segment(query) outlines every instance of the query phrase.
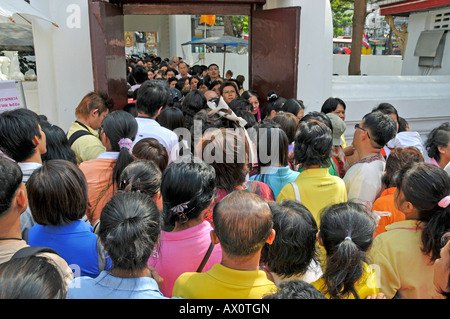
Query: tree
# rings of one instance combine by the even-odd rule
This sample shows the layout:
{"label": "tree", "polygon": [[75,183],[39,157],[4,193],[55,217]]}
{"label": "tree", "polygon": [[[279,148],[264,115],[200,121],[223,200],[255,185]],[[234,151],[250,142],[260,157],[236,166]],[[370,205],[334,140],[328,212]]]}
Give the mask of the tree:
{"label": "tree", "polygon": [[365,22],[367,11],[367,0],[354,0],[354,10],[353,21],[352,42],[350,58],[348,69],[348,75],[361,75],[361,69],[360,69],[362,49],[362,41]]}

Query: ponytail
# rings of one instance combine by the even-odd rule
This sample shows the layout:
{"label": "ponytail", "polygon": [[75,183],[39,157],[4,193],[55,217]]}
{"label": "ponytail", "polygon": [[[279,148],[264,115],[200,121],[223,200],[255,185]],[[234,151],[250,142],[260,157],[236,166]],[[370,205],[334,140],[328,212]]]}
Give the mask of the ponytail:
{"label": "ponytail", "polygon": [[350,294],[354,295],[356,299],[360,299],[354,286],[363,274],[363,262],[365,262],[365,255],[351,239],[344,239],[335,249],[331,254],[327,254],[326,269],[323,276],[326,286],[326,293],[330,295],[332,299],[340,299]]}
{"label": "ponytail", "polygon": [[450,176],[442,169],[432,164],[424,163],[419,163],[409,168],[407,166],[399,172],[396,182],[398,190],[403,192],[406,201],[410,202],[418,212],[418,221],[424,225],[421,237],[422,244],[421,251],[428,256],[433,263],[440,255],[440,239],[444,233],[450,229]]}
{"label": "ponytail", "polygon": [[366,253],[372,244],[374,231],[376,226],[373,218],[366,213],[363,205],[355,203],[347,202],[328,207],[323,213],[321,218],[319,235],[327,254],[326,268],[322,277],[325,284],[325,293],[329,295],[332,299],[346,298],[349,294],[353,294],[355,298],[359,298],[356,288],[356,284],[362,277],[364,273],[364,264],[366,261]]}
{"label": "ponytail", "polygon": [[112,182],[114,190],[119,186],[120,176],[124,168],[134,160],[132,153],[132,145],[136,135],[138,126],[134,117],[130,114],[122,110],[118,110],[106,115],[102,123],[103,130],[110,142],[112,152],[119,152],[119,156],[113,169]]}
{"label": "ponytail", "polygon": [[440,257],[441,241],[442,235],[446,233],[450,227],[450,206],[446,206],[445,208],[440,208],[436,210],[432,216],[428,221],[425,226],[422,232],[422,246],[421,251],[425,254],[429,255],[432,262],[433,262]]}

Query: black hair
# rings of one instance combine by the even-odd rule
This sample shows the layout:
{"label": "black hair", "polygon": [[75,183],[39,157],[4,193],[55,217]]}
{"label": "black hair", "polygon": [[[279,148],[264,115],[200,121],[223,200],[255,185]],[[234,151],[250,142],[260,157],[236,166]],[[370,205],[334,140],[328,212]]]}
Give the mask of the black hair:
{"label": "black hair", "polygon": [[0,218],[7,212],[8,212],[11,207],[14,197],[22,182],[23,174],[18,164],[10,160],[0,156],[0,180],[2,181],[2,185],[0,188]]}
{"label": "black hair", "polygon": [[333,130],[332,123],[329,117],[324,113],[323,112],[311,111],[312,112],[308,112],[300,121],[300,122],[304,122],[313,121],[313,120],[318,121],[326,125],[331,131]]}
{"label": "black hair", "polygon": [[130,102],[132,103],[128,103],[123,107],[123,111],[127,112],[136,117],[137,115],[136,103],[134,102]]}
{"label": "black hair", "polygon": [[303,167],[314,165],[319,165],[322,167],[330,167],[330,160],[333,144],[332,131],[326,126],[324,124],[312,121],[308,122],[304,122],[300,121],[299,126],[298,133],[295,138],[294,151],[294,160]]}
{"label": "black hair", "polygon": [[384,103],[381,103],[377,106],[372,109],[372,112],[374,112],[378,111],[382,113],[387,115],[391,114],[395,114],[397,118],[397,123],[399,118],[399,117],[397,109],[391,104],[386,102],[382,102]]}
{"label": "black hair", "polygon": [[288,99],[283,105],[281,109],[282,111],[291,113],[297,117],[298,114],[301,109],[305,110],[305,107],[302,101],[297,99],[295,99],[291,98],[293,99]]}
{"label": "black hair", "polygon": [[318,227],[314,218],[308,209],[298,202],[289,200],[278,203],[271,203],[270,206],[272,213],[274,226],[273,227],[276,233],[275,239],[271,245],[265,244],[262,250],[261,258],[267,265],[270,271],[275,273],[283,278],[305,274],[311,262],[318,263],[318,256],[316,250],[316,235],[318,231]]}
{"label": "black hair", "polygon": [[324,210],[321,217],[319,237],[322,241],[326,252],[326,263],[325,270],[322,277],[324,281],[326,293],[330,295],[331,299],[336,299],[345,298],[349,294],[353,294],[358,300],[359,296],[355,288],[355,284],[362,277],[364,273],[363,263],[366,262],[366,254],[373,242],[373,236],[376,225],[375,221],[365,210],[363,204],[348,202],[330,206]]}
{"label": "black hair", "polygon": [[345,111],[346,108],[346,105],[344,101],[342,99],[334,97],[331,97],[324,101],[324,102],[321,108],[321,112],[326,113],[324,114],[330,113],[336,110],[337,107],[340,103],[343,107]]}
{"label": "black hair", "polygon": [[161,171],[158,167],[155,162],[148,160],[143,159],[141,160],[136,160],[128,165],[123,171],[121,175],[120,180],[119,189],[125,191],[129,191],[140,192],[148,195],[153,197],[160,191],[162,175]]}
{"label": "black hair", "polygon": [[57,267],[52,260],[45,257],[32,255],[27,257],[12,259],[0,265],[0,299],[64,299],[67,291],[66,286],[60,273]]}
{"label": "black hair", "polygon": [[312,285],[304,281],[300,280],[286,280],[288,281],[283,281],[278,285],[278,289],[276,293],[272,294],[263,295],[262,299],[323,299],[327,299],[323,294]]}
{"label": "black hair", "polygon": [[46,134],[46,144],[47,152],[41,155],[42,162],[43,161],[54,159],[61,159],[69,161],[75,164],[77,164],[76,156],[74,151],[70,147],[66,134],[63,129],[56,125],[51,124],[41,118],[40,123],[42,131]]}
{"label": "black hair", "polygon": [[146,268],[148,260],[160,236],[162,222],[160,213],[154,200],[146,194],[134,192],[119,192],[113,196],[109,202],[103,207],[100,217],[100,223],[98,235],[102,242],[106,251],[111,259],[114,268],[126,270],[138,271]]}
{"label": "black hair", "polygon": [[222,85],[222,81],[218,80],[215,80],[211,82],[208,87],[209,90],[212,90],[215,86],[220,85],[220,86]]}
{"label": "black hair", "polygon": [[148,80],[148,72],[144,66],[138,65],[133,69],[132,74],[132,75],[137,84],[141,84],[145,81]]}
{"label": "black hair", "polygon": [[[252,130],[249,130],[249,136],[251,136],[256,146],[256,151],[258,155],[258,168],[260,175],[257,177],[259,181],[265,182],[266,176],[262,169],[269,166],[288,166],[288,152],[289,142],[285,132],[281,128],[279,124],[272,120],[265,119],[254,126]],[[274,153],[271,152],[273,148]],[[252,136],[254,132],[255,136]]]}
{"label": "black hair", "polygon": [[142,112],[150,116],[150,117],[154,117],[158,111],[161,107],[165,107],[168,103],[170,98],[170,92],[168,82],[165,80],[161,80],[146,80],[141,86],[138,91],[136,105],[138,112]]}
{"label": "black hair", "polygon": [[384,147],[390,140],[396,136],[397,128],[396,122],[390,116],[383,113],[379,111],[375,111],[365,115],[363,118],[364,122],[364,127],[370,130],[370,139],[378,145],[372,145],[372,146],[380,149]]}
{"label": "black hair", "polygon": [[43,162],[42,166],[33,171],[27,183],[27,192],[29,203],[29,207],[35,222],[41,225],[58,225],[67,224],[80,219],[85,215],[89,200],[88,195],[88,185],[85,176],[76,164],[60,159],[55,159]]}
{"label": "black hair", "polygon": [[167,107],[162,110],[157,118],[158,123],[162,126],[172,131],[176,130],[174,129],[185,127],[185,118],[182,111],[179,108],[175,107]]}
{"label": "black hair", "polygon": [[285,132],[288,139],[289,144],[293,143],[298,130],[298,120],[297,116],[292,113],[283,111],[281,111],[277,113],[277,114],[273,119],[274,122],[278,123],[284,132]]}
{"label": "black hair", "polygon": [[449,145],[450,123],[446,122],[437,127],[433,128],[428,135],[427,140],[425,144],[426,149],[429,157],[434,159],[439,162],[441,157],[439,147],[445,147]]}
{"label": "black hair", "polygon": [[439,202],[445,197],[450,195],[450,176],[442,169],[432,164],[424,163],[418,163],[410,167],[405,167],[399,173],[396,180],[398,191],[403,193],[406,201],[410,202],[417,210],[419,215],[418,221],[425,224],[421,235],[422,245],[421,249],[423,253],[429,256],[432,262],[439,258],[440,254],[440,242],[442,235],[446,233],[450,228],[450,205],[444,208],[439,206]]}
{"label": "black hair", "polygon": [[104,132],[108,138],[111,145],[111,151],[120,153],[114,167],[112,177],[113,187],[117,187],[119,184],[121,174],[124,168],[134,160],[134,158],[128,148],[119,146],[119,141],[124,138],[127,138],[134,142],[137,132],[138,126],[135,118],[130,114],[122,110],[118,110],[106,115],[102,122],[102,132]]}
{"label": "black hair", "polygon": [[[215,181],[216,175],[213,167],[205,162],[201,160],[190,157],[184,157],[179,161],[170,163],[163,174],[161,184],[161,193],[163,200],[163,208],[165,220],[167,225],[174,226],[176,221],[183,223],[188,220],[197,218],[208,206],[213,198],[215,193]],[[182,207],[178,205],[186,205],[181,212],[173,211],[175,207]]]}
{"label": "black hair", "polygon": [[39,129],[38,115],[30,110],[21,108],[0,113],[0,150],[6,155],[17,162],[22,162],[31,157],[36,151],[36,146],[33,141],[35,136],[41,139],[41,135]]}
{"label": "black hair", "polygon": [[241,110],[248,111],[248,112],[252,111],[253,107],[253,106],[247,99],[238,96],[238,97],[234,99],[229,103],[229,107],[236,113],[236,111]]}
{"label": "black hair", "polygon": [[279,97],[275,91],[269,91],[267,95],[267,105],[266,114],[269,116],[272,111],[278,112],[282,110],[282,107],[287,100],[287,99],[283,97]]}
{"label": "black hair", "polygon": [[193,124],[193,118],[196,113],[202,110],[207,108],[207,101],[205,96],[202,91],[197,90],[193,90],[187,94],[184,98],[182,105],[182,111],[185,117],[185,124],[186,128],[190,129]]}

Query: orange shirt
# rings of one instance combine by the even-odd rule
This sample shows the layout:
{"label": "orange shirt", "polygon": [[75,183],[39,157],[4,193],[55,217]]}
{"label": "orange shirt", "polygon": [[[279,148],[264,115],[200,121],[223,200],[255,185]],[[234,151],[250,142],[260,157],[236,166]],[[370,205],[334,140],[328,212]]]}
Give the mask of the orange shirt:
{"label": "orange shirt", "polygon": [[390,212],[392,214],[389,216],[381,216],[377,227],[374,234],[374,237],[386,231],[385,226],[386,226],[395,222],[401,221],[405,220],[405,215],[395,207],[394,202],[394,193],[397,187],[392,187],[383,191],[379,198],[375,201],[372,207],[372,211],[386,212]]}
{"label": "orange shirt", "polygon": [[[100,218],[101,211],[105,205],[111,198],[113,194],[112,174],[116,161],[115,159],[97,158],[98,159],[89,160],[81,163],[79,167],[84,174],[86,178],[88,186],[88,193],[90,208],[86,214],[92,225]],[[100,193],[104,194],[102,197]],[[97,198],[99,199],[97,204]]]}

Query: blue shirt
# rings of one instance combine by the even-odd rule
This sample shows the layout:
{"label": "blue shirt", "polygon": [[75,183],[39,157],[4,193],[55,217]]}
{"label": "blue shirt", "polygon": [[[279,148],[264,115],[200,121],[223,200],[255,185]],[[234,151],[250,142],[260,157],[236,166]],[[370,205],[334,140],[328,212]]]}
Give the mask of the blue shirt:
{"label": "blue shirt", "polygon": [[83,277],[75,278],[69,285],[68,292],[65,299],[169,299],[160,292],[157,282],[154,279],[149,277],[127,278],[120,278],[114,276],[103,270],[97,278]]}
{"label": "blue shirt", "polygon": [[287,184],[295,181],[300,173],[295,171],[292,171],[289,166],[283,167],[275,167],[271,166],[263,168],[265,174],[258,174],[253,176],[248,179],[250,180],[254,180],[263,182],[267,184],[272,190],[275,198],[277,198],[282,188]]}
{"label": "blue shirt", "polygon": [[[33,246],[49,247],[53,249],[67,262],[74,272],[74,277],[84,276],[97,277],[103,269],[99,269],[99,257],[97,247],[97,235],[94,233],[91,225],[81,220],[78,220],[70,223],[56,226],[35,224],[30,230],[28,236],[28,245]],[[106,270],[110,269],[112,264],[110,258],[106,258]]]}

